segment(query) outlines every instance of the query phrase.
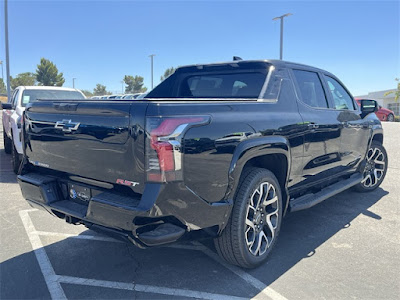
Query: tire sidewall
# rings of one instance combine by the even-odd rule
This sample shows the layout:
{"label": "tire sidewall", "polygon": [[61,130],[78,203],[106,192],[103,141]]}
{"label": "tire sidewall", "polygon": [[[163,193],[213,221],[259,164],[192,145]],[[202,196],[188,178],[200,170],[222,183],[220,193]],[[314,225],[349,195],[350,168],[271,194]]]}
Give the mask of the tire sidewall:
{"label": "tire sidewall", "polygon": [[[245,259],[247,263],[253,267],[258,266],[267,259],[277,240],[280,231],[283,213],[282,196],[281,189],[277,179],[270,170],[256,169],[258,173],[251,181],[251,184],[247,185],[243,184],[239,189],[238,193],[235,200],[235,205],[233,213],[238,217],[238,221],[237,242],[241,256]],[[255,256],[250,253],[246,244],[245,237],[245,231],[246,227],[245,222],[247,215],[247,207],[254,191],[261,183],[266,181],[272,184],[275,188],[276,193],[278,197],[278,204],[279,210],[277,226],[274,238],[272,243],[263,255],[259,256]],[[253,172],[251,172],[248,176],[252,176]],[[243,183],[247,181],[245,179]]]}
{"label": "tire sidewall", "polygon": [[15,147],[13,140],[12,143],[12,165],[14,173],[17,174],[18,172],[21,160],[20,159],[20,155],[17,151]]}
{"label": "tire sidewall", "polygon": [[7,135],[4,129],[4,126],[3,128],[3,141],[5,152],[8,154],[10,154],[12,150],[12,141]]}

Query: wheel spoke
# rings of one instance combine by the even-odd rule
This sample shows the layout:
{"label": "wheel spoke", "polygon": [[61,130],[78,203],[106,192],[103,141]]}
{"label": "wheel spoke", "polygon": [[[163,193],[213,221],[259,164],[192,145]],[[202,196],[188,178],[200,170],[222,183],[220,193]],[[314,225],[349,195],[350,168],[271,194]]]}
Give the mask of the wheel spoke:
{"label": "wheel spoke", "polygon": [[246,219],[246,225],[248,225],[251,229],[255,230],[255,225],[252,221],[247,218]]}
{"label": "wheel spoke", "polygon": [[257,235],[256,244],[257,242],[257,246],[253,253],[256,255],[260,255],[264,254],[269,245],[268,246],[268,241],[267,237],[264,232],[265,231],[259,231],[261,232]]}
{"label": "wheel spoke", "polygon": [[269,200],[265,200],[263,204],[265,207],[274,203],[278,201],[278,197],[276,196],[273,197],[273,198]]}
{"label": "wheel spoke", "polygon": [[360,182],[362,183],[366,186],[370,186],[368,185],[367,184],[368,179],[370,181],[372,181],[371,175],[368,173],[368,175],[364,177],[364,179]]}

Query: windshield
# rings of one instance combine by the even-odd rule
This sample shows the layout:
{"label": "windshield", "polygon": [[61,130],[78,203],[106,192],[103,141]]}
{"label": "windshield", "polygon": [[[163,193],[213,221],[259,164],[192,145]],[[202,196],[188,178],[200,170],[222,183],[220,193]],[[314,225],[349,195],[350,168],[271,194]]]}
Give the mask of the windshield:
{"label": "windshield", "polygon": [[77,100],[81,99],[84,100],[85,98],[81,93],[77,91],[55,90],[40,90],[34,89],[36,90],[25,90],[23,93],[22,97],[21,106],[25,107],[27,104],[39,99],[42,100]]}

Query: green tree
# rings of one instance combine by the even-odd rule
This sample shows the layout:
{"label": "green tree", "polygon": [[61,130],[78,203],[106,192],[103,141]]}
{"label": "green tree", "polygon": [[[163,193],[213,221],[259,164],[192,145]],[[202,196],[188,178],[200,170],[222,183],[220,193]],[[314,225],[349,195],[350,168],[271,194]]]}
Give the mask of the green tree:
{"label": "green tree", "polygon": [[384,94],[384,96],[387,96],[391,94],[394,94],[395,101],[397,102],[398,98],[399,100],[400,94],[400,79],[398,78],[394,79],[398,82],[397,86],[397,90],[389,91]]}
{"label": "green tree", "polygon": [[112,94],[106,90],[106,86],[101,84],[96,84],[96,86],[93,90],[93,95],[94,95],[98,96]]}
{"label": "green tree", "polygon": [[49,60],[43,58],[42,57],[39,65],[37,65],[36,76],[36,78],[39,83],[39,85],[46,86],[61,86],[64,84],[65,80],[63,76],[63,73],[58,73],[58,70],[55,64]]}
{"label": "green tree", "polygon": [[127,86],[125,88],[125,93],[138,93],[142,92],[142,93],[147,91],[147,88],[142,86],[144,85],[143,81],[145,79],[141,76],[137,76],[125,75],[124,79],[123,80]]}
{"label": "green tree", "polygon": [[19,86],[32,86],[36,84],[36,75],[33,73],[29,72],[26,72],[18,74],[14,79],[11,75],[10,78],[11,89],[14,89],[18,87]]}
{"label": "green tree", "polygon": [[171,68],[166,69],[163,76],[160,77],[161,82],[162,81],[169,77],[170,75],[174,73],[176,69],[173,67],[169,67]]}
{"label": "green tree", "polygon": [[6,94],[7,92],[7,90],[3,79],[1,77],[0,80],[0,94]]}
{"label": "green tree", "polygon": [[93,95],[93,93],[88,90],[81,90],[84,95],[88,98],[92,97]]}

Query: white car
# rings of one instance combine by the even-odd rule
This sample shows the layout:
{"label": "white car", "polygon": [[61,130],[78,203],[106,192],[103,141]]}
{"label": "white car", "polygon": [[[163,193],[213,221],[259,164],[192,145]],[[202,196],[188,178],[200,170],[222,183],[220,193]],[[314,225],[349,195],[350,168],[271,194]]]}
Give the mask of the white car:
{"label": "white car", "polygon": [[87,99],[80,90],[71,88],[42,86],[20,86],[15,89],[11,98],[8,103],[3,103],[2,106],[3,110],[2,114],[4,145],[5,152],[12,155],[13,170],[16,174],[18,171],[23,152],[21,140],[21,119],[24,111],[27,104],[39,99],[47,100],[48,99],[67,99]]}

